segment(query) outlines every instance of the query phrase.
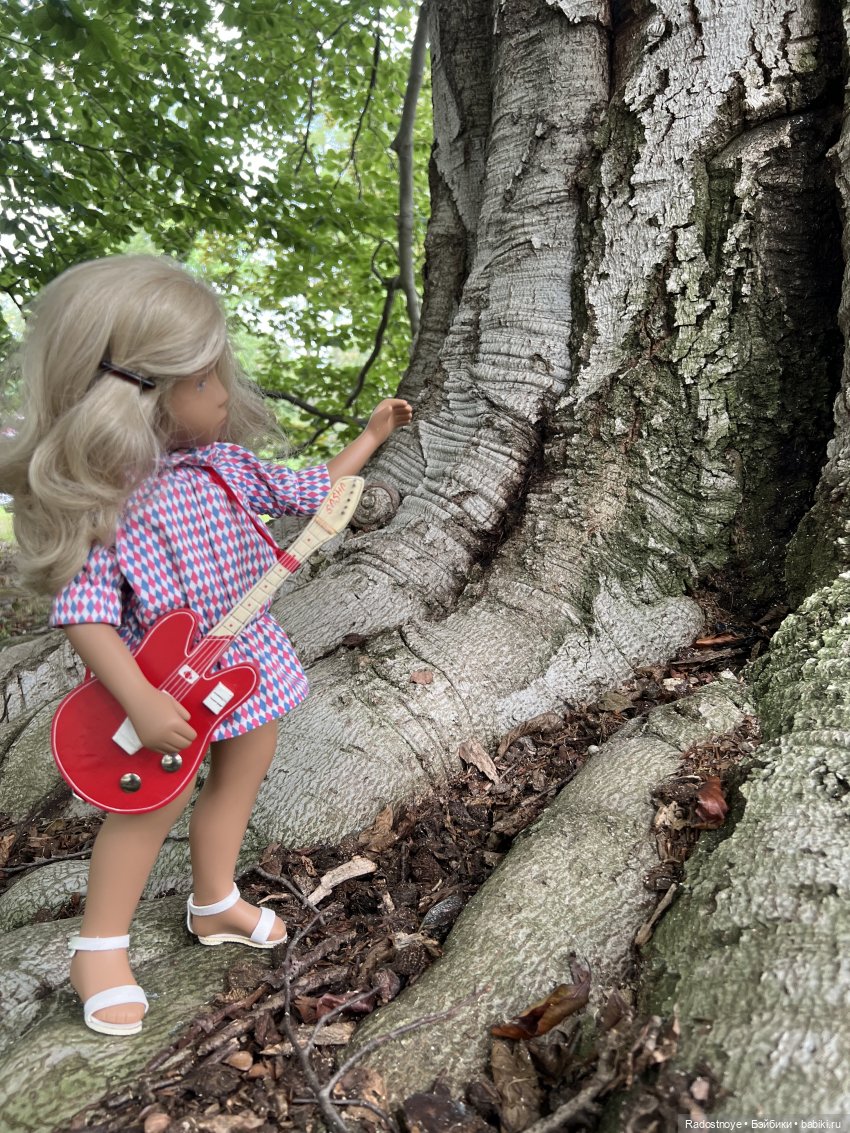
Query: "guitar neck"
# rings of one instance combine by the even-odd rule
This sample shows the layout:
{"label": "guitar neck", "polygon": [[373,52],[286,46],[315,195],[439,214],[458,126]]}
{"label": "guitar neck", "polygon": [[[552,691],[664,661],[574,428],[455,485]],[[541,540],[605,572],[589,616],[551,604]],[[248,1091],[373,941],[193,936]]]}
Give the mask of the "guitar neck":
{"label": "guitar neck", "polygon": [[235,607],[209,631],[208,638],[223,638],[231,640],[238,636],[254,615],[273,597],[284,581],[298,569],[309,555],[330,537],[338,533],[323,522],[319,516],[315,516],[313,521],[287,549],[285,561],[276,563],[252,588]]}

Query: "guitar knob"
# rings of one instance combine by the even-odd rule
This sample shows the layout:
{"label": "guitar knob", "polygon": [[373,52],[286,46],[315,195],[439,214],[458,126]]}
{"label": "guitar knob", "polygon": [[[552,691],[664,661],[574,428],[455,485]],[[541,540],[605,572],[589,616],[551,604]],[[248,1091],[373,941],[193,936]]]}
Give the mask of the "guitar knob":
{"label": "guitar knob", "polygon": [[167,772],[173,772],[179,770],[182,765],[182,757],[176,753],[162,755],[161,764],[162,769]]}
{"label": "guitar knob", "polygon": [[121,776],[119,780],[119,785],[122,790],[128,793],[133,793],[139,790],[142,784],[140,776],[134,773],[128,773]]}

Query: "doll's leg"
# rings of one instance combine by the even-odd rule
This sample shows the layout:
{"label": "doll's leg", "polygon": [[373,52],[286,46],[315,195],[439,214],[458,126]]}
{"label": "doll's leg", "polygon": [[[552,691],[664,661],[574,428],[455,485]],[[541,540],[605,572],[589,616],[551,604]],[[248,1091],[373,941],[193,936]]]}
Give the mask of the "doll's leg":
{"label": "doll's leg", "polygon": [[[108,814],[95,840],[90,866],[85,910],[80,931],[82,937],[109,937],[127,935],[138,902],[157,855],[169,831],[190,799],[193,782],[173,802],[155,811],[138,815]],[[82,1000],[104,989],[135,983],[125,949],[105,951],[77,951],[71,961],[70,982]],[[130,1023],[142,1018],[143,1008],[136,1003],[101,1009],[96,1014],[97,1018],[110,1023]]]}
{"label": "doll's leg", "polygon": [[[232,888],[237,858],[260,785],[273,759],[277,735],[277,723],[271,722],[247,733],[212,745],[209,774],[196,802],[190,824],[190,845],[192,857],[194,903],[198,905],[214,904],[228,895]],[[203,936],[232,931],[249,937],[258,920],[258,909],[241,900],[224,912],[210,916],[193,916],[193,929]],[[278,939],[284,935],[283,922],[276,918],[269,939]]]}

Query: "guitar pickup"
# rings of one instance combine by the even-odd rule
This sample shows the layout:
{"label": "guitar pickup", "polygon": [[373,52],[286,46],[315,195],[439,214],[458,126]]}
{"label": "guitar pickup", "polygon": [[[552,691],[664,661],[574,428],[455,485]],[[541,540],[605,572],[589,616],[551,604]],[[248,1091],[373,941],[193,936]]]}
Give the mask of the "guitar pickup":
{"label": "guitar pickup", "polygon": [[116,732],[112,735],[112,740],[128,754],[134,754],[141,749],[143,745],[128,717],[123,722]]}
{"label": "guitar pickup", "polygon": [[217,713],[221,711],[230,701],[235,693],[220,681],[208,694],[203,700],[203,704],[212,712]]}

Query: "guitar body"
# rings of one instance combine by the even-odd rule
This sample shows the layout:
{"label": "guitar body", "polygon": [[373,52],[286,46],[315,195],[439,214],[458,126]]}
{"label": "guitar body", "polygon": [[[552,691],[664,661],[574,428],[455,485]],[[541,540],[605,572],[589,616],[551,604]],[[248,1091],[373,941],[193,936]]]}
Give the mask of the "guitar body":
{"label": "guitar body", "polygon": [[190,644],[198,631],[200,618],[190,609],[177,609],[158,619],[133,655],[149,683],[170,693],[191,713],[189,722],[198,735],[190,746],[170,757],[142,747],[131,752],[127,750],[140,742],[131,728],[127,734],[126,712],[96,677],[89,676],[60,702],[53,720],[51,738],[55,763],[75,794],[102,810],[123,814],[143,813],[160,808],[179,795],[192,780],[207,751],[211,735],[220,723],[253,694],[259,682],[259,670],[253,662],[240,663],[209,674],[208,667],[215,659],[216,649],[207,645],[209,638],[193,649]]}

